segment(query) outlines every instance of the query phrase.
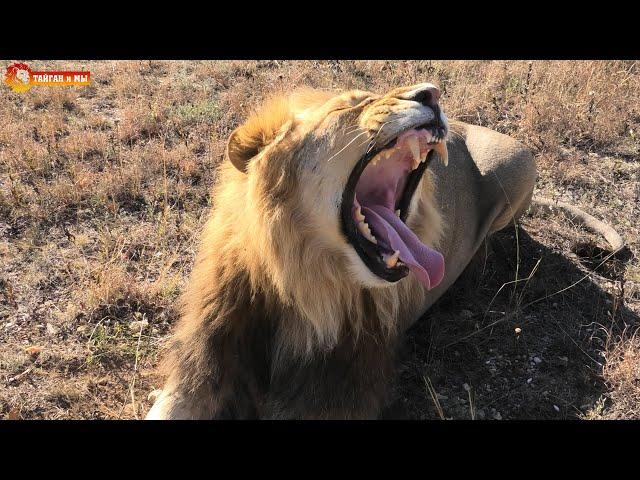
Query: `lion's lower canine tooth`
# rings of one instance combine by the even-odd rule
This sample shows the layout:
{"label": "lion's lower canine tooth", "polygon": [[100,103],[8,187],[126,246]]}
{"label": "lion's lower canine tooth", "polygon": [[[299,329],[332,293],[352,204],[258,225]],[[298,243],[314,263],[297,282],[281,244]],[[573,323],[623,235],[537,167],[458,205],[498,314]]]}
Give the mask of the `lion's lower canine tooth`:
{"label": "lion's lower canine tooth", "polygon": [[370,229],[367,223],[361,220],[358,224],[358,229],[365,238],[375,244],[377,244],[377,240],[375,238],[371,233]]}
{"label": "lion's lower canine tooth", "polygon": [[383,258],[387,267],[391,268],[395,266],[398,262],[399,256],[399,250],[397,250],[391,255],[383,254]]}
{"label": "lion's lower canine tooth", "polygon": [[401,212],[400,209],[397,209],[395,212],[396,216],[400,217]]}

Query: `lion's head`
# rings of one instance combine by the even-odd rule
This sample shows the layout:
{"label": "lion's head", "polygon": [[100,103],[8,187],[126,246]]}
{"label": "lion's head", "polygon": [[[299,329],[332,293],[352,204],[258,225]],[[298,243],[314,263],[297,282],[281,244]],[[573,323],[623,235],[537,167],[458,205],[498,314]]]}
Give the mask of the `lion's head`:
{"label": "lion's head", "polygon": [[439,90],[431,84],[425,83],[394,90],[384,95],[355,90],[343,93],[303,90],[268,101],[230,135],[214,201],[214,218],[205,235],[204,245],[216,245],[215,258],[228,257],[247,270],[254,286],[264,290],[267,282],[286,306],[291,306],[312,322],[319,337],[335,337],[346,312],[361,312],[363,289],[376,299],[378,309],[386,309],[390,323],[396,315],[404,295],[415,294],[419,282],[428,290],[441,282],[444,271],[443,256],[435,250],[441,230],[438,213],[431,203],[432,188],[417,188],[431,179],[425,172],[435,151],[446,161],[447,155],[444,140],[448,133],[448,121],[438,106]]}
{"label": "lion's head", "polygon": [[22,69],[18,69],[16,73],[16,78],[22,82],[23,83],[29,83],[30,79],[30,75],[29,71]]}

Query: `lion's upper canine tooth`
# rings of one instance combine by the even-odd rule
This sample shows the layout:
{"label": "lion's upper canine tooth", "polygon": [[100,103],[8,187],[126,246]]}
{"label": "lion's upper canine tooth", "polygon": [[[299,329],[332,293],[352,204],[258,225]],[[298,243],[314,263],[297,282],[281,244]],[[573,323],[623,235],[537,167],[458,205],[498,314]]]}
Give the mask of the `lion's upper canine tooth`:
{"label": "lion's upper canine tooth", "polygon": [[375,244],[377,244],[377,240],[375,238],[371,233],[370,229],[367,223],[361,220],[358,224],[358,229],[363,236],[368,240]]}
{"label": "lion's upper canine tooth", "polygon": [[446,144],[446,142],[439,142],[441,143],[437,143],[434,147],[433,150],[437,152],[442,160],[444,165],[448,167],[448,150]]}
{"label": "lion's upper canine tooth", "polygon": [[362,222],[365,220],[365,216],[361,213],[361,208],[359,205],[356,209],[355,214],[355,218],[357,222]]}
{"label": "lion's upper canine tooth", "polygon": [[396,250],[392,255],[387,254],[383,254],[383,259],[386,265],[390,268],[395,267],[398,262],[400,250]]}
{"label": "lion's upper canine tooth", "polygon": [[409,148],[412,154],[414,162],[416,160],[420,160],[420,148],[418,140],[415,136],[412,136],[407,139],[407,145]]}

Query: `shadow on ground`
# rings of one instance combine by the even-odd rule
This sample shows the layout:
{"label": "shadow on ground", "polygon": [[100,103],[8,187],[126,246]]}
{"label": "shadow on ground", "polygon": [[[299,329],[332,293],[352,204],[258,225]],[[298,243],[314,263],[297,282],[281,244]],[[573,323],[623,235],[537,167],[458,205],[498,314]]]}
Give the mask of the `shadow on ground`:
{"label": "shadow on ground", "polygon": [[[511,228],[495,234],[448,293],[407,333],[401,354],[399,375],[393,399],[382,418],[433,419],[574,419],[592,408],[606,390],[601,375],[602,350],[609,332],[621,332],[626,325],[640,325],[639,317],[620,304],[621,295],[604,291],[603,286],[615,292],[620,284],[597,273],[612,270],[605,264],[593,271],[585,267],[586,262],[573,255],[551,250],[520,228]],[[516,270],[521,281],[515,282]]]}

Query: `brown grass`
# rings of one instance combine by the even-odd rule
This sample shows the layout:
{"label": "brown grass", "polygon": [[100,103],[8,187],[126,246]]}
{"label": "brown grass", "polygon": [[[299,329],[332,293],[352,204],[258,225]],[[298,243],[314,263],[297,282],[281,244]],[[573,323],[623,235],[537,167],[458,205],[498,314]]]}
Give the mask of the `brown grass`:
{"label": "brown grass", "polygon": [[[208,195],[228,135],[257,103],[272,93],[303,85],[325,88],[359,88],[377,91],[425,80],[442,86],[444,110],[453,118],[487,126],[520,139],[532,149],[539,163],[538,192],[577,204],[613,224],[627,239],[633,254],[640,255],[640,162],[640,63],[625,61],[594,62],[359,61],[297,62],[269,61],[169,62],[147,61],[77,63],[28,61],[33,69],[91,69],[93,84],[88,87],[58,88],[36,87],[21,95],[4,90],[0,103],[0,263],[0,417],[41,418],[132,418],[143,415],[148,406],[147,394],[161,383],[153,374],[158,351],[176,318],[175,303],[190,270],[196,239],[208,207]],[[639,418],[638,382],[639,342],[633,331],[640,308],[640,263],[635,259],[616,277],[596,275],[588,281],[616,306],[592,302],[591,309],[569,319],[572,305],[589,298],[579,285],[514,317],[523,327],[529,351],[538,351],[562,337],[593,357],[604,351],[602,368],[590,364],[579,372],[593,371],[606,392],[584,394],[586,404],[574,406],[589,418]],[[429,378],[432,391],[452,400],[460,387],[440,382],[433,362],[421,366],[414,404],[418,416],[465,418],[498,408],[506,418],[507,402],[518,417],[517,401],[482,389],[487,373],[474,369],[473,409],[468,391],[461,390],[461,413],[442,399],[434,412],[422,378]],[[598,241],[560,218],[527,218],[524,228],[534,239],[587,273],[570,251],[576,238]],[[492,335],[503,335],[497,326],[444,349],[451,339],[439,343],[437,332],[429,336],[428,351],[418,350],[414,356],[455,365],[455,350],[473,341],[477,350]],[[485,297],[466,309],[483,312],[501,285],[490,262],[472,286]],[[557,329],[527,336],[527,326],[542,316],[542,305],[568,335]],[[490,315],[455,322],[461,337],[496,320]],[[541,267],[526,287],[526,293],[548,295],[539,276],[554,274]],[[612,338],[584,332],[591,323],[603,325]],[[559,373],[547,372],[544,390],[552,393]],[[501,293],[491,311],[508,307],[508,298]],[[508,324],[501,342],[512,342],[513,325]],[[573,283],[568,274],[558,280],[558,290]],[[509,263],[506,270],[512,281],[516,265]],[[536,249],[525,251],[535,265]],[[40,347],[36,355],[24,352],[30,346]],[[564,417],[578,414],[572,409],[562,409]],[[523,263],[520,279],[530,274]]]}
{"label": "brown grass", "polygon": [[640,337],[637,332],[631,336],[614,337],[610,336],[603,354],[605,360],[603,375],[610,390],[586,413],[585,418],[614,420],[619,419],[640,419],[640,411],[638,407],[640,403]]}

